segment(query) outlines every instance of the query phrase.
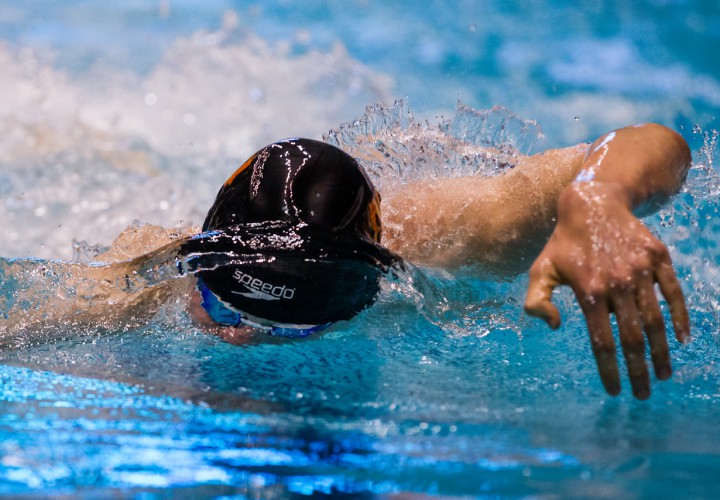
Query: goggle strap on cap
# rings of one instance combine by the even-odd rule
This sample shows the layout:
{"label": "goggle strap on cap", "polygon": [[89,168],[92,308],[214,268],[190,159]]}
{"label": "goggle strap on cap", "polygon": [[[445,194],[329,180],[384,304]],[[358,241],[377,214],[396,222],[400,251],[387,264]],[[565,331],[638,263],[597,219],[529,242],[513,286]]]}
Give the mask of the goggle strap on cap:
{"label": "goggle strap on cap", "polygon": [[324,330],[333,323],[314,325],[274,324],[266,320],[261,319],[237,310],[223,301],[206,286],[202,279],[197,277],[197,288],[201,295],[202,299],[201,305],[209,315],[211,319],[222,326],[231,327],[237,327],[244,324],[254,328],[265,330],[272,336],[295,337],[306,337],[312,334]]}

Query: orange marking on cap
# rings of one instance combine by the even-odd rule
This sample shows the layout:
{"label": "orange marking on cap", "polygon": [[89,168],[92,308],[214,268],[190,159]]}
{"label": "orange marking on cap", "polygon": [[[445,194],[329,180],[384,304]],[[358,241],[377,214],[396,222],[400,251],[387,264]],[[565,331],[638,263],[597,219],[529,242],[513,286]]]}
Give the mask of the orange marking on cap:
{"label": "orange marking on cap", "polygon": [[256,158],[258,154],[254,154],[245,162],[228,178],[224,184],[224,186],[228,186],[232,184],[235,178],[252,164]]}
{"label": "orange marking on cap", "polygon": [[370,202],[368,208],[368,220],[371,232],[372,232],[371,236],[378,244],[381,240],[382,229],[380,205],[381,201],[380,195],[376,190],[373,197],[373,198]]}

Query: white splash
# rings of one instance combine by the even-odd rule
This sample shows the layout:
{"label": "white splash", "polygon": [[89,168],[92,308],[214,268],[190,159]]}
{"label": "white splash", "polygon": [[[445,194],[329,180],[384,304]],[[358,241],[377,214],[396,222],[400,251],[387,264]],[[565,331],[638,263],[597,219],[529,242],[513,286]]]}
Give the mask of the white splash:
{"label": "white splash", "polygon": [[4,227],[0,256],[29,256],[70,259],[73,238],[106,245],[135,219],[164,226],[200,222],[223,180],[248,156],[266,144],[288,136],[319,137],[323,131],[359,113],[367,103],[387,100],[392,81],[351,58],[340,43],[327,52],[314,50],[294,55],[286,44],[271,44],[250,33],[239,33],[231,22],[218,32],[200,32],[186,39],[178,39],[148,76],[116,68],[96,66],[84,74],[70,74],[56,68],[27,48],[16,53],[0,45],[0,223]]}
{"label": "white splash", "polygon": [[407,102],[400,100],[389,106],[379,104],[368,106],[364,115],[329,132],[325,137],[326,141],[339,147],[355,157],[369,174],[374,184],[383,192],[393,188],[394,184],[425,179],[458,177],[468,175],[495,175],[516,164],[533,145],[543,137],[539,126],[533,121],[522,119],[500,105],[487,110],[476,110],[459,103],[454,117],[441,118],[437,124],[416,120]]}

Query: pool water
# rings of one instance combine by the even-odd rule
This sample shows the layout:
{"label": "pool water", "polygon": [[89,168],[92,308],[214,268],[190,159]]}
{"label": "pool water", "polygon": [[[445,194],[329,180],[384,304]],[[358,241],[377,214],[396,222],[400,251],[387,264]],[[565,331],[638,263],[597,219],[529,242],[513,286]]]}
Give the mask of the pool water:
{"label": "pool water", "polygon": [[[484,281],[475,269],[450,270],[414,267],[385,282],[377,304],[350,321],[339,323],[323,335],[301,340],[256,337],[239,347],[197,330],[180,301],[167,303],[145,327],[123,332],[70,326],[51,337],[0,334],[0,493],[8,496],[297,498],[305,496],[578,497],[598,498],[715,497],[720,489],[718,297],[720,292],[716,115],[720,106],[720,64],[714,51],[720,31],[720,11],[714,2],[644,1],[629,4],[586,2],[290,2],[0,2],[0,194],[2,302],[7,308],[29,284],[54,294],[43,277],[20,271],[36,268],[40,259],[86,259],[136,220],[168,226],[200,222],[219,185],[243,158],[269,141],[288,136],[328,137],[361,157],[380,187],[405,179],[469,173],[494,175],[494,166],[461,161],[452,134],[478,144],[513,145],[525,153],[591,139],[608,130],[635,122],[655,120],[679,130],[693,148],[694,164],[683,192],[646,223],[667,243],[687,297],[695,341],[684,348],[670,341],[675,373],[669,382],[653,382],[650,401],[633,400],[626,378],[619,398],[606,397],[596,374],[583,319],[569,290],[556,293],[565,324],[556,333],[521,313],[526,280]],[[413,132],[418,144],[434,146],[432,162],[392,141],[391,129]],[[368,147],[388,153],[389,171],[373,163]]]}

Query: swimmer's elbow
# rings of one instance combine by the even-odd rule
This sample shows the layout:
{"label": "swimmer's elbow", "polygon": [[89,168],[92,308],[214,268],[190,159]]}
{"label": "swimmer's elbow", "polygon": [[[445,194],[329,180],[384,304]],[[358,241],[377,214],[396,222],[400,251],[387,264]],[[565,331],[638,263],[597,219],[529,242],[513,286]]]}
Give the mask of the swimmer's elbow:
{"label": "swimmer's elbow", "polygon": [[663,177],[667,179],[665,185],[661,186],[659,190],[667,196],[673,195],[678,192],[685,181],[692,162],[692,157],[690,148],[686,141],[681,134],[665,126],[653,123],[647,125],[653,135],[652,145],[659,157],[657,158],[655,167],[663,169],[666,173]]}
{"label": "swimmer's elbow", "polygon": [[646,135],[646,143],[650,145],[654,151],[658,152],[665,161],[663,165],[670,168],[678,173],[678,185],[683,182],[692,163],[692,157],[690,148],[687,142],[681,134],[674,130],[666,126],[656,123],[643,123],[628,128],[632,129],[639,130]]}

